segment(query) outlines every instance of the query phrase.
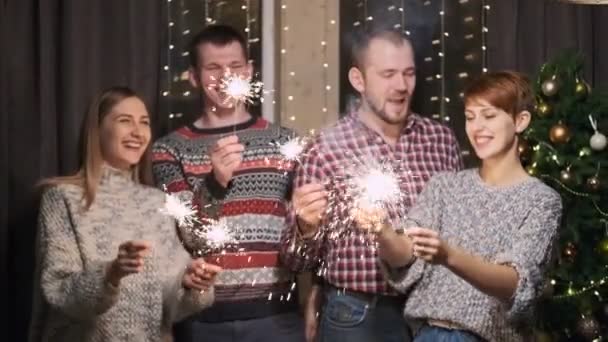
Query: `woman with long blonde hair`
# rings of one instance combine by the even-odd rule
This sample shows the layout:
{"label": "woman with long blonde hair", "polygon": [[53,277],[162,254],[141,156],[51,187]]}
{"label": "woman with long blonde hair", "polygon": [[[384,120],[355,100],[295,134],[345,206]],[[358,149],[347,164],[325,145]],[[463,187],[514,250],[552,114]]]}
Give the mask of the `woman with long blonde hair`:
{"label": "woman with long blonde hair", "polygon": [[165,194],[152,187],[147,157],[151,136],[150,119],[143,101],[130,88],[114,87],[101,92],[91,104],[82,132],[82,158],[80,170],[71,176],[53,178],[42,182],[43,192],[39,216],[37,262],[33,316],[29,341],[165,341],[171,338],[171,322],[210,305],[213,300],[212,284],[220,267],[205,264],[202,260],[192,260],[181,245],[177,236],[174,220],[158,211],[164,206]]}

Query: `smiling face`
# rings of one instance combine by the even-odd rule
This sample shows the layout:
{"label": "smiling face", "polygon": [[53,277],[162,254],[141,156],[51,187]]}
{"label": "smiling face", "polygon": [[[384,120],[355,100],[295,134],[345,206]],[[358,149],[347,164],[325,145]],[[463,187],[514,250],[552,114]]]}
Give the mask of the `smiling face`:
{"label": "smiling face", "polygon": [[113,167],[119,169],[128,169],[137,164],[138,164],[150,142],[151,137],[150,118],[144,103],[138,97],[127,97],[116,104],[107,115],[104,116],[100,125],[100,134],[101,150],[104,161]]}
{"label": "smiling face", "polygon": [[531,115],[528,110],[533,102],[533,93],[526,75],[511,71],[498,71],[484,74],[470,84],[464,92],[465,114],[466,122],[465,127],[468,138],[478,157],[483,161],[490,161],[499,160],[505,156],[518,157],[517,152],[518,135],[526,129],[531,119]]}
{"label": "smiling face", "polygon": [[190,68],[190,81],[192,86],[201,89],[204,95],[206,104],[212,107],[221,108],[231,108],[236,104],[226,100],[226,95],[220,91],[220,87],[221,81],[227,71],[231,74],[237,75],[246,79],[252,76],[253,69],[251,64],[247,61],[245,53],[241,44],[237,41],[233,41],[223,45],[219,45],[211,43],[204,43],[197,46],[198,63],[196,68]]}
{"label": "smiling face", "polygon": [[498,160],[510,153],[516,153],[517,149],[517,135],[525,130],[529,123],[530,119],[530,113],[525,110],[515,115],[515,116],[491,104],[486,100],[481,98],[477,99],[474,98],[467,101],[465,107],[465,129],[469,140],[477,155],[482,161],[491,160]]}
{"label": "smiling face", "polygon": [[410,43],[405,40],[394,41],[380,37],[369,40],[369,45],[362,54],[361,66],[350,68],[349,78],[354,88],[362,95],[362,105],[378,116],[384,122],[391,125],[400,124],[406,121],[416,83],[414,52]]}

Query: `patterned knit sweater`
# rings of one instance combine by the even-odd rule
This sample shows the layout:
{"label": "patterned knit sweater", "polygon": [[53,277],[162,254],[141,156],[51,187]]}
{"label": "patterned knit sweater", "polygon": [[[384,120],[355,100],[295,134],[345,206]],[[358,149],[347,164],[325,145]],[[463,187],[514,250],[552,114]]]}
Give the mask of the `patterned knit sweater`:
{"label": "patterned knit sweater", "polygon": [[[171,335],[171,323],[212,304],[213,290],[201,293],[184,289],[181,284],[184,270],[190,258],[178,241],[174,220],[158,212],[164,205],[164,194],[157,189],[138,184],[126,173],[105,166],[93,205],[87,210],[83,210],[83,192],[81,187],[74,185],[60,185],[47,188],[42,197],[39,220],[38,246],[38,261],[32,322],[30,328],[30,341],[84,342],[89,341],[107,342],[112,341],[166,341]],[[121,243],[135,239],[149,241],[152,245],[151,254],[146,258],[143,272],[125,277],[117,288],[105,283],[105,271],[109,263],[115,258]]]}
{"label": "patterned knit sweater", "polygon": [[545,271],[548,265],[561,214],[561,200],[556,192],[534,177],[516,185],[505,187],[494,187],[486,185],[480,177],[477,168],[456,173],[445,173],[434,176],[418,198],[409,215],[412,224],[436,229],[446,242],[495,263],[512,265],[520,276],[516,291],[510,303],[504,303],[483,293],[444,267],[431,265],[417,259],[408,271],[400,275],[393,273],[393,285],[399,290],[405,292],[411,289],[405,308],[405,317],[424,320],[432,319],[452,322],[490,341],[518,342],[525,339],[526,329],[520,324],[525,322],[542,291]]}
{"label": "patterned knit sweater", "polygon": [[[211,129],[201,129],[191,125],[183,127],[156,142],[153,148],[153,167],[156,183],[171,192],[191,192],[199,203],[202,215],[225,221],[236,237],[237,243],[234,247],[211,250],[205,240],[186,227],[181,229],[182,242],[193,253],[202,253],[209,262],[221,265],[225,269],[217,278],[215,289],[216,300],[214,306],[197,316],[198,320],[210,322],[258,318],[276,313],[297,310],[297,302],[293,288],[293,274],[279,265],[278,253],[280,245],[280,236],[285,228],[286,202],[290,195],[292,172],[292,166],[285,162],[281,156],[278,145],[293,137],[292,131],[269,123],[261,118],[254,118],[240,125]],[[223,189],[211,174],[212,168],[208,151],[219,138],[237,134],[240,142],[245,145],[242,164],[235,173],[228,189]]]}

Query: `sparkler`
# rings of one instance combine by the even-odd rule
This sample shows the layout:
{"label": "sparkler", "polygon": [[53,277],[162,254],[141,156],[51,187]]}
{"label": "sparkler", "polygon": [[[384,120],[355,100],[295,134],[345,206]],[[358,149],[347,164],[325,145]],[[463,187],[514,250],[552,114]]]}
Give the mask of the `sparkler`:
{"label": "sparkler", "polygon": [[284,144],[279,144],[275,143],[279,148],[279,150],[285,161],[300,161],[301,156],[304,151],[307,144],[307,139],[298,137],[294,137],[287,140]]}
{"label": "sparkler", "polygon": [[[223,76],[219,81],[219,91],[225,95],[224,104],[231,104],[244,103],[253,104],[255,99],[260,98],[263,87],[263,83],[259,81],[255,81],[250,77],[234,73],[227,69]],[[213,76],[212,81],[218,81]]]}
{"label": "sparkler", "polygon": [[[203,240],[210,251],[224,249],[238,244],[238,240],[235,234],[236,230],[230,226],[225,218],[216,219],[206,218],[199,220],[196,209],[192,204],[191,199],[193,195],[190,191],[181,192],[165,195],[165,206],[158,210],[164,214],[173,217],[177,222],[180,227],[190,229],[194,235]],[[205,254],[204,251],[199,251],[199,254]]]}
{"label": "sparkler", "polygon": [[160,212],[166,215],[173,217],[177,222],[179,226],[186,227],[190,227],[199,222],[197,217],[195,208],[194,208],[190,199],[186,199],[187,195],[183,193],[171,193],[173,194],[165,193],[165,204],[163,208],[159,209]]}
{"label": "sparkler", "polygon": [[218,220],[212,219],[206,219],[207,222],[202,226],[194,230],[194,233],[199,237],[205,240],[208,247],[213,250],[221,250],[229,247],[238,244],[237,237],[235,233],[235,229],[231,229],[225,217]]}

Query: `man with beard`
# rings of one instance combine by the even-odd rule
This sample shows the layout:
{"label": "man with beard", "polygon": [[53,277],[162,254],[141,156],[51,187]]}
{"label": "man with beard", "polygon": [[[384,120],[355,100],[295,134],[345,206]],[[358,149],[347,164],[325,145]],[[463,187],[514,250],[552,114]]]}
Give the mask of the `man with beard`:
{"label": "man with beard", "polygon": [[[293,209],[291,215],[292,227],[283,237],[282,260],[293,271],[317,270],[323,282],[322,290],[317,286],[312,293],[323,291],[323,304],[318,336],[320,341],[410,341],[411,334],[403,316],[404,299],[385,280],[379,267],[376,243],[380,244],[382,253],[389,254],[382,259],[398,258],[401,253],[412,253],[395,248],[405,232],[397,219],[403,219],[427,181],[437,172],[462,169],[462,163],[457,141],[452,131],[439,123],[411,112],[410,105],[416,82],[416,66],[411,42],[397,30],[371,28],[355,33],[351,50],[352,66],[348,73],[349,81],[360,96],[360,103],[357,109],[349,113],[330,128],[320,133],[296,170],[294,184]],[[353,212],[343,209],[352,206],[352,200],[336,195],[346,177],[354,171],[364,170],[371,164],[386,165],[397,174],[402,195],[398,203],[391,203],[383,214],[383,229],[370,233],[360,219],[347,219]],[[328,208],[329,193],[333,194]]]}

